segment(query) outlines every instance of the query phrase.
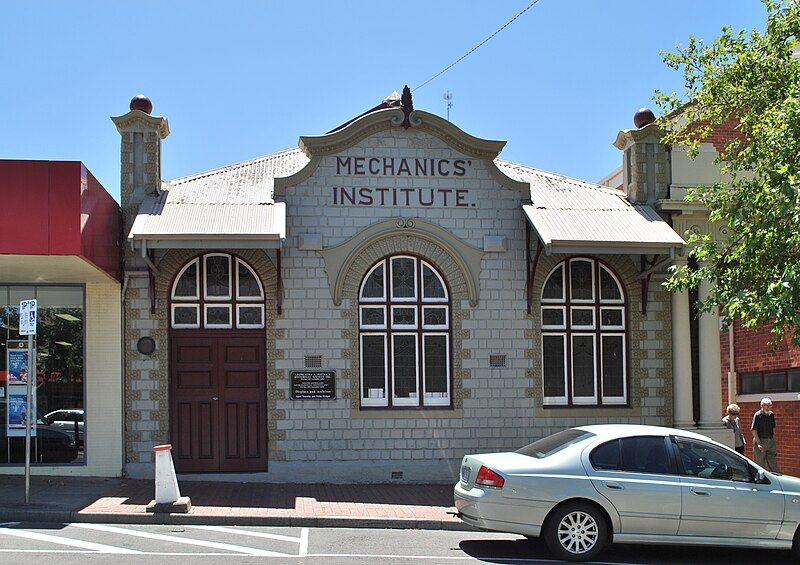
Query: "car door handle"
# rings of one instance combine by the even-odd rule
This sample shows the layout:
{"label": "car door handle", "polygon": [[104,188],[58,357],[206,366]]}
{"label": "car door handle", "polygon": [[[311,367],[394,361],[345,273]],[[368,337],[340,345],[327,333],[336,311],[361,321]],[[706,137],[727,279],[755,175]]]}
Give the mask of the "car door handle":
{"label": "car door handle", "polygon": [[624,487],[620,483],[608,481],[603,481],[604,487],[605,485],[608,489],[615,490],[624,490]]}
{"label": "car door handle", "polygon": [[710,493],[704,490],[700,490],[693,487],[689,489],[694,495],[703,496],[710,496]]}

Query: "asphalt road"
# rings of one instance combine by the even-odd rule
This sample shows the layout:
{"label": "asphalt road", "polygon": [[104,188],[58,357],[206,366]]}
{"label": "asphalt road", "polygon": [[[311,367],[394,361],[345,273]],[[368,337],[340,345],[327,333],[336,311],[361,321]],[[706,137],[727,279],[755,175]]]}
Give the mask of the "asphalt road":
{"label": "asphalt road", "polygon": [[[116,565],[151,564],[155,560],[168,564],[213,563],[307,563],[325,565],[426,563],[488,563],[499,564],[554,563],[544,545],[514,535],[464,532],[407,530],[187,526],[149,526],[82,524],[53,525],[8,523],[0,526],[0,563],[20,563],[43,559],[61,565],[112,563]],[[616,546],[608,549],[596,563],[613,564],[665,564],[794,563],[789,552],[758,550],[640,546]]]}

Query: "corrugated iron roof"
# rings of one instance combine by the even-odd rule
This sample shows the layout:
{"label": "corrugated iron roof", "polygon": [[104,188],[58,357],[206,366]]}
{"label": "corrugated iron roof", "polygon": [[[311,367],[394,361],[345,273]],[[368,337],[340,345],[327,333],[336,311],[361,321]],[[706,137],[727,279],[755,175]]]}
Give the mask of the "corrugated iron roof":
{"label": "corrugated iron roof", "polygon": [[569,249],[606,247],[621,252],[635,252],[642,249],[665,249],[682,247],[684,240],[649,206],[631,204],[621,191],[496,159],[497,166],[510,177],[530,184],[531,204],[523,206],[524,211],[544,244],[550,252],[559,253],[558,247]]}
{"label": "corrugated iron roof", "polygon": [[[160,195],[145,197],[128,238],[155,240],[203,238],[284,239],[286,230],[285,205],[273,201],[274,178],[288,176],[300,170],[309,160],[299,147],[199,174],[163,182]],[[605,245],[623,250],[629,248],[678,247],[685,243],[650,207],[630,204],[620,191],[497,159],[496,165],[510,177],[530,184],[531,204],[522,207],[545,245]]]}
{"label": "corrugated iron roof", "polygon": [[141,205],[128,237],[135,239],[182,239],[194,236],[215,237],[283,239],[285,235],[285,205],[273,201],[274,178],[290,175],[300,170],[309,160],[298,147],[195,175],[163,182],[161,194],[154,196],[147,196]]}

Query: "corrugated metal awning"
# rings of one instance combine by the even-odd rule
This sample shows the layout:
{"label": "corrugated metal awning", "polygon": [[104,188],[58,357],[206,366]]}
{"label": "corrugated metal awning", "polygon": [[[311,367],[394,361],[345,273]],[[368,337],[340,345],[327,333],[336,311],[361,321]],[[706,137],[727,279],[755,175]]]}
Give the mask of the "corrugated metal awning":
{"label": "corrugated metal awning", "polygon": [[673,249],[680,249],[686,242],[649,206],[631,204],[621,191],[497,159],[496,163],[501,170],[514,179],[530,184],[531,204],[523,205],[523,210],[544,246],[546,253],[664,254]]}
{"label": "corrugated metal awning", "polygon": [[523,210],[544,246],[546,253],[662,254],[674,249],[680,249],[686,242],[649,206],[629,205],[624,208],[598,210],[580,209],[554,209],[538,208],[533,205],[524,205]]}
{"label": "corrugated metal awning", "polygon": [[127,237],[135,244],[140,243],[149,248],[225,248],[240,247],[278,248],[286,235],[286,204],[273,201],[274,176],[293,174],[308,162],[308,158],[298,149],[291,149],[263,157],[191,176],[164,182],[160,194],[145,197]]}

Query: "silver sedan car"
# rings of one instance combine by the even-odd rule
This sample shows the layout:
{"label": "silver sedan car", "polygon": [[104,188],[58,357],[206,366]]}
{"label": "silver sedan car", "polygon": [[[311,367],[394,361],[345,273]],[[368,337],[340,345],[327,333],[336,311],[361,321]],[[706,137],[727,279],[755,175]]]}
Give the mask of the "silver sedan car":
{"label": "silver sedan car", "polygon": [[728,448],[701,435],[677,429],[635,425],[593,425],[564,430],[513,452],[464,456],[459,481],[454,488],[455,504],[462,521],[482,529],[519,534],[529,537],[542,537],[557,558],[574,561],[594,559],[608,543],[643,543],[720,546],[742,546],[793,550],[800,558],[800,479],[770,473]]}

